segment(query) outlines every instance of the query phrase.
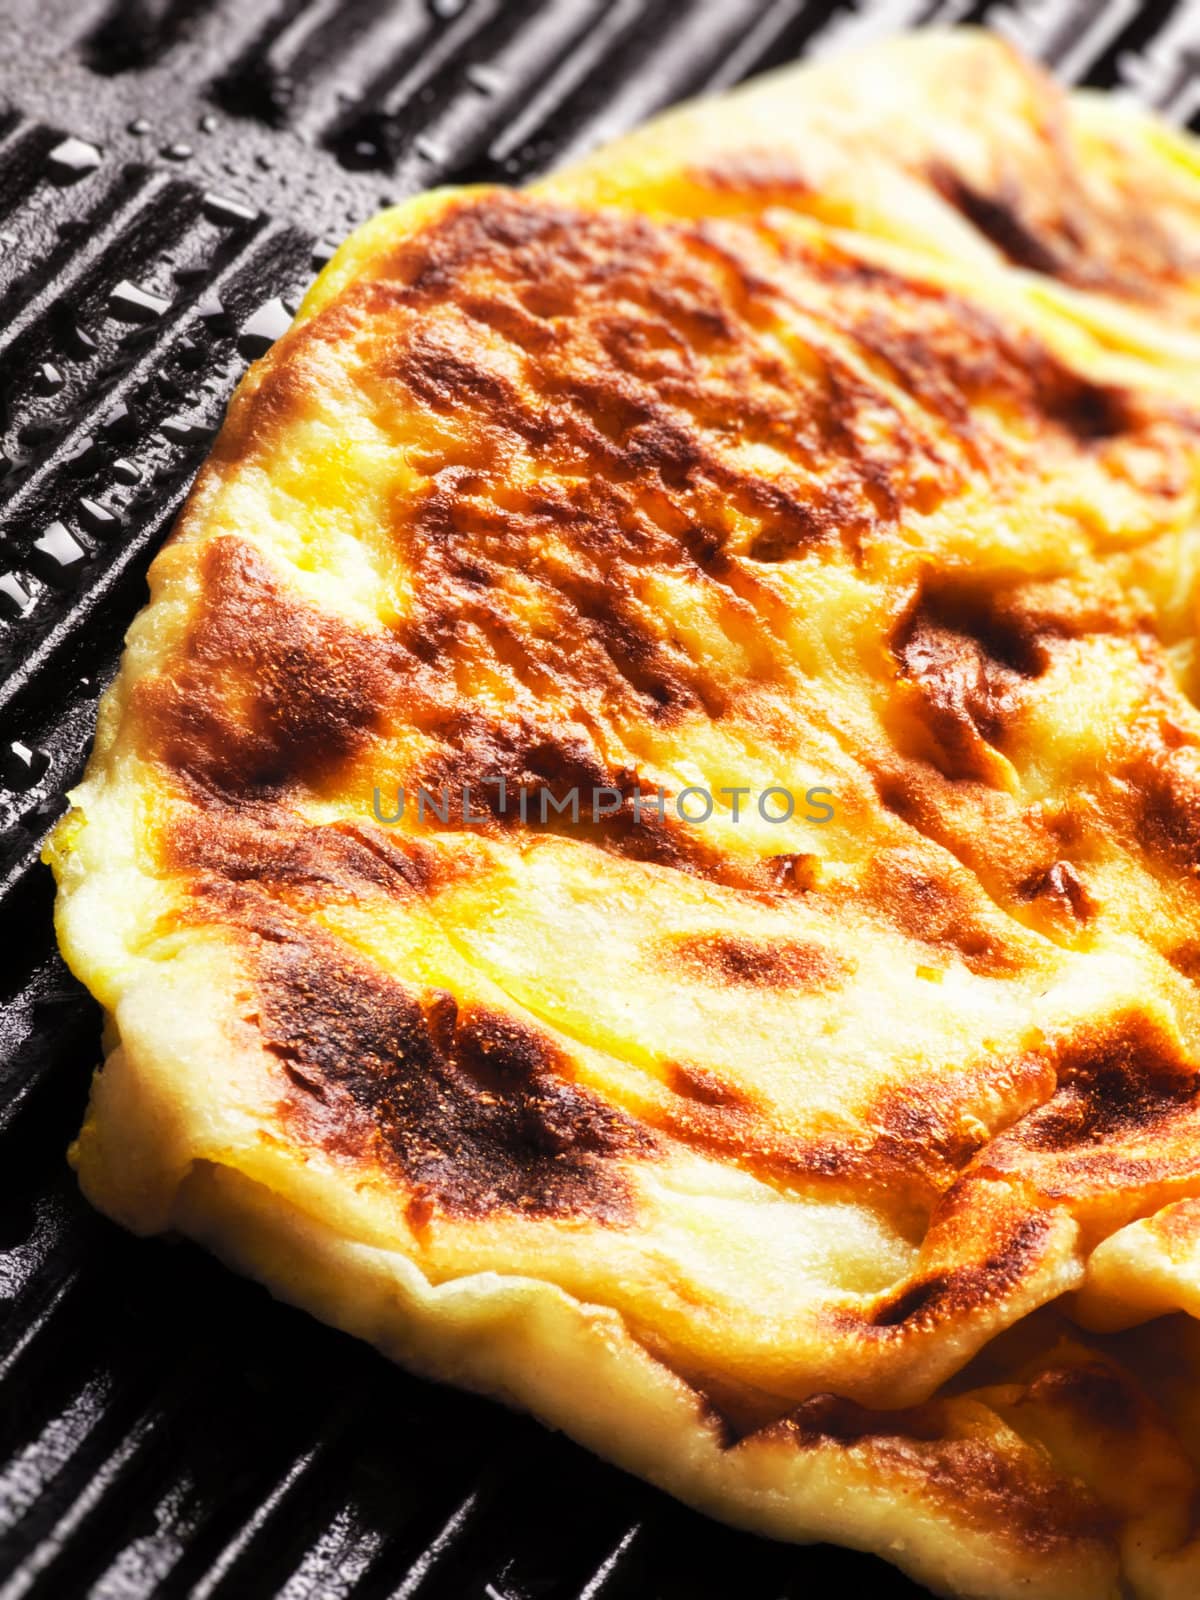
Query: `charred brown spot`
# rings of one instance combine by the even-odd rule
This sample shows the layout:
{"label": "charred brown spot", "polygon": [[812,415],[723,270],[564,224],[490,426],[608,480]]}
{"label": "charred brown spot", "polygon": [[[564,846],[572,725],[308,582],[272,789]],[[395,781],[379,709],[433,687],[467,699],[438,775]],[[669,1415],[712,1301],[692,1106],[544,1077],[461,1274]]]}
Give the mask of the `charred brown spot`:
{"label": "charred brown spot", "polygon": [[255,547],[231,535],[211,541],[199,555],[204,594],[171,671],[144,678],[134,689],[146,753],[203,788],[242,798],[273,798],[308,780],[327,781],[340,762],[354,754],[376,729],[403,662],[402,654],[385,635],[375,636],[290,594]]}
{"label": "charred brown spot", "polygon": [[427,1230],[437,1211],[437,1202],[433,1193],[423,1186],[418,1186],[405,1208],[405,1214],[411,1228],[419,1234]]}
{"label": "charred brown spot", "polygon": [[926,1207],[916,1235],[924,1234],[930,1209],[949,1190],[975,1154],[986,1147],[991,1136],[986,1120],[980,1116],[980,1107],[998,1095],[1010,1116],[1042,1103],[1054,1092],[1055,1074],[1049,1050],[1022,1049],[1001,1060],[988,1049],[950,1070],[884,1090],[864,1104],[860,1120],[874,1132],[870,1153],[875,1168],[887,1177],[891,1198],[910,1196],[912,1203]]}
{"label": "charred brown spot", "polygon": [[942,1322],[978,1313],[985,1306],[1010,1292],[1028,1273],[1042,1253],[1052,1225],[1047,1216],[1035,1215],[1019,1219],[999,1245],[981,1261],[970,1262],[946,1271],[936,1271],[905,1286],[901,1290],[877,1303],[870,1313],[870,1325],[882,1329],[932,1327]]}
{"label": "charred brown spot", "polygon": [[[747,870],[722,855],[697,828],[681,821],[668,794],[660,816],[655,787],[628,766],[614,769],[605,764],[592,737],[576,726],[517,717],[505,721],[461,705],[427,722],[425,728],[437,738],[437,747],[412,776],[414,793],[421,789],[435,801],[468,793],[474,820],[468,826],[495,833],[518,829],[538,833],[566,833],[574,840],[626,858],[667,867],[738,887],[761,890],[754,863]],[[428,807],[429,826],[462,828],[464,812],[459,805],[448,805],[446,824]]]}
{"label": "charred brown spot", "polygon": [[919,1320],[931,1322],[937,1320],[939,1310],[944,1314],[948,1304],[952,1307],[961,1302],[961,1296],[956,1295],[953,1276],[947,1274],[935,1274],[929,1278],[916,1282],[874,1309],[869,1320],[877,1327],[892,1327]]}
{"label": "charred brown spot", "polygon": [[876,852],[864,870],[860,892],[865,901],[901,932],[935,950],[960,959],[976,975],[997,977],[1013,975],[1028,964],[1023,947],[1010,937],[1007,927],[998,919],[988,915],[979,888],[959,866],[943,859],[938,869],[920,854],[903,847]]}
{"label": "charred brown spot", "polygon": [[[1015,872],[1025,879],[1049,868],[1058,855],[1058,845],[1029,824],[1008,792],[974,779],[950,779],[927,759],[897,756],[885,749],[872,758],[879,803],[931,843],[933,848],[917,845],[887,851],[887,856],[911,863],[902,873],[901,894],[889,920],[916,938],[923,938],[919,922],[901,920],[913,899],[902,883],[916,867],[922,898],[944,882],[971,917],[972,927],[960,950],[968,964],[992,949],[1015,970],[1023,960],[1011,937],[1012,923],[1002,929],[971,876],[1001,896],[1011,894]],[[887,908],[892,902],[880,893],[879,864],[872,858],[863,874],[863,891],[868,903]],[[924,941],[952,952],[955,947],[954,928],[944,929],[939,921],[934,939]]]}
{"label": "charred brown spot", "polygon": [[1042,361],[1036,369],[1041,377],[1042,404],[1046,415],[1082,443],[1112,439],[1135,429],[1140,423],[1135,403],[1131,395],[1115,386],[1098,384],[1056,363]]}
{"label": "charred brown spot", "polygon": [[511,377],[487,363],[486,347],[462,334],[453,342],[450,333],[412,332],[397,359],[397,368],[413,395],[445,411],[460,405],[485,407],[498,421],[515,423],[532,438],[545,437],[546,425],[536,425],[535,415],[526,408]]}
{"label": "charred brown spot", "polygon": [[641,1109],[643,1118],[678,1141],[717,1157],[729,1159],[769,1182],[785,1187],[795,1184],[859,1203],[865,1195],[880,1195],[896,1225],[916,1239],[923,1235],[931,1212],[990,1136],[977,1115],[981,1098],[999,1093],[1015,1111],[1038,1103],[1054,1091],[1054,1069],[1048,1055],[1028,1052],[999,1064],[991,1053],[933,1080],[887,1091],[863,1104],[852,1124],[795,1134],[787,1120],[775,1117],[766,1098],[727,1080],[718,1070],[692,1062],[668,1061],[663,1064],[663,1081],[671,1097]]}
{"label": "charred brown spot", "polygon": [[[1044,144],[1044,162],[1036,174],[1013,171],[984,186],[969,182],[962,174],[943,162],[933,164],[928,176],[945,199],[1013,265],[1084,288],[1100,290],[1137,301],[1156,299],[1195,268],[1195,249],[1189,237],[1172,222],[1171,209],[1151,187],[1143,191],[1127,179],[1097,183],[1073,157],[1068,141],[1052,137]],[[1131,170],[1144,177],[1144,169],[1136,162]]]}
{"label": "charred brown spot", "polygon": [[669,973],[719,986],[819,991],[842,985],[853,970],[851,964],[837,953],[812,942],[793,939],[765,940],[734,934],[715,932],[672,937],[653,946],[655,957]]}
{"label": "charred brown spot", "polygon": [[[592,739],[580,727],[546,718],[540,721],[525,717],[503,719],[466,705],[456,705],[427,723],[427,731],[436,737],[437,749],[415,774],[430,795],[469,789],[473,808],[498,825],[554,823],[561,806],[569,808],[572,789],[579,792],[579,819],[566,810],[573,827],[591,816],[593,789],[614,788],[620,793],[634,785],[637,775],[624,769],[614,773],[605,767]],[[543,791],[554,798],[542,805],[540,797]],[[607,809],[608,796],[600,809]]]}
{"label": "charred brown spot", "polygon": [[1134,800],[1134,823],[1138,837],[1159,860],[1193,876],[1200,875],[1200,752],[1190,744],[1173,750],[1162,745],[1141,750],[1124,773]]}
{"label": "charred brown spot", "polygon": [[1070,862],[1060,860],[1044,873],[1038,873],[1025,880],[1018,889],[1018,897],[1029,902],[1040,902],[1068,914],[1077,922],[1085,922],[1093,916],[1096,910],[1095,903],[1078,873]]}
{"label": "charred brown spot", "polygon": [[936,185],[945,198],[1013,265],[1044,274],[1055,276],[1063,272],[1065,264],[1055,243],[1039,235],[1024,219],[1021,213],[1019,197],[1012,194],[989,194],[974,188],[950,168],[938,167],[933,174]]}
{"label": "charred brown spot", "polygon": [[988,656],[978,640],[926,617],[918,617],[896,649],[905,679],[917,688],[940,764],[948,776],[989,779],[993,772],[981,745],[1002,743],[1006,721],[1016,709],[1016,680],[1010,668]]}
{"label": "charred brown spot", "polygon": [[735,210],[759,210],[769,204],[797,204],[813,197],[815,192],[812,183],[791,155],[765,145],[760,147],[746,146],[729,150],[688,171],[689,179],[713,193],[719,204],[724,203]]}
{"label": "charred brown spot", "polygon": [[644,1126],[571,1081],[571,1063],[555,1043],[528,1023],[481,1007],[459,1009],[450,995],[434,995],[427,1003],[330,939],[279,925],[275,937],[258,942],[255,958],[261,1036],[284,1070],[289,1087],[280,1105],[285,1125],[295,1139],[341,1158],[398,1174],[413,1188],[419,1217],[428,1222],[433,1206],[451,1216],[485,1216],[501,1210],[543,1217],[587,1216],[615,1226],[632,1220],[633,1201],[628,1180],[617,1164],[623,1158],[652,1156],[656,1141]]}
{"label": "charred brown spot", "polygon": [[[1196,1066],[1180,1053],[1179,1046],[1146,1018],[1131,1014],[1106,1035],[1070,1041],[1063,1049],[1058,1064],[1058,1088],[1050,1101],[1017,1123],[1010,1136],[1024,1147],[1037,1152],[1083,1152],[1103,1158],[1104,1146],[1147,1136],[1148,1140],[1197,1107],[1198,1080]],[[1169,1153],[1165,1146],[1151,1151],[1152,1159]]]}
{"label": "charred brown spot", "polygon": [[933,757],[947,776],[992,780],[996,763],[988,748],[1003,746],[1007,724],[1018,710],[1022,680],[1037,674],[1040,666],[1022,635],[1004,627],[1004,617],[984,598],[932,592],[922,597],[892,643],[904,681],[914,691]]}
{"label": "charred brown spot", "polygon": [[[704,668],[672,644],[639,594],[647,562],[686,567],[701,587],[712,586],[700,575],[701,565],[711,567],[722,543],[718,534],[702,535],[691,522],[673,522],[669,535],[650,516],[641,491],[616,484],[500,489],[494,474],[482,479],[461,471],[440,475],[414,508],[407,534],[421,555],[414,563],[428,577],[401,637],[421,661],[443,664],[461,654],[466,633],[505,672],[540,693],[566,686],[607,697],[656,722],[668,723],[698,709],[719,717],[725,708]],[[514,608],[508,586],[514,569],[522,573],[521,584],[536,589],[540,608],[554,620],[533,638]],[[555,559],[552,577],[545,573],[545,552],[564,540],[571,544],[571,560]],[[721,607],[737,609],[732,597],[719,590]]]}
{"label": "charred brown spot", "polygon": [[1068,1553],[1076,1561],[1087,1546],[1111,1550],[1116,1519],[1078,1479],[1060,1474],[1043,1451],[958,1434],[945,1407],[937,1402],[904,1410],[874,1411],[837,1396],[813,1395],[785,1418],[740,1441],[734,1448],[752,1448],[759,1438],[784,1440],[802,1451],[835,1446],[870,1462],[882,1481],[910,1483],[915,1491],[941,1505],[945,1516],[984,1529],[993,1540],[1000,1529],[1010,1545],[1039,1554]]}
{"label": "charred brown spot", "polygon": [[159,839],[161,861],[168,870],[206,874],[228,885],[255,885],[296,905],[322,905],[367,894],[404,898],[430,894],[446,875],[449,865],[420,840],[398,838],[365,822],[341,821],[323,825],[310,824],[283,806],[265,802],[227,804],[203,795],[198,805],[177,808]]}
{"label": "charred brown spot", "polygon": [[[873,262],[827,254],[822,260],[789,244],[787,256],[838,285],[840,313],[862,352],[885,373],[893,376],[947,432],[922,439],[916,452],[928,470],[936,465],[944,489],[958,486],[963,466],[1002,473],[1004,459],[1044,451],[1057,434],[1069,449],[1093,446],[1146,427],[1154,408],[1128,390],[1098,383],[1064,362],[1036,337],[949,289],[906,277]],[[1024,447],[1013,432],[1014,424],[1025,434]],[[892,471],[903,470],[902,461],[893,461]]]}
{"label": "charred brown spot", "polygon": [[861,521],[861,514],[852,495],[832,486],[827,494],[818,504],[796,501],[789,505],[781,505],[775,513],[766,517],[764,528],[753,536],[746,553],[751,560],[767,563],[790,561],[814,546],[834,544],[843,530],[852,529]]}
{"label": "charred brown spot", "polygon": [[[1081,1225],[1098,1237],[1193,1191],[1200,1168],[1200,1098],[1196,1062],[1162,1021],[1132,1010],[1102,1026],[1081,1030],[1057,1046],[1057,1089],[1045,1102],[993,1139],[979,1159],[987,1174],[1014,1174],[1050,1202],[1070,1202]],[[960,1181],[970,1188],[972,1169]]]}
{"label": "charred brown spot", "polygon": [[[1062,642],[1133,629],[1125,599],[1101,580],[1053,580],[984,590],[964,583],[928,582],[896,631],[891,644],[901,672],[896,728],[900,741],[932,760],[947,777],[999,784],[1003,770],[996,759],[1030,692],[1028,686],[1046,672]],[[905,725],[904,713],[915,719],[916,730]]]}
{"label": "charred brown spot", "polygon": [[712,1070],[694,1063],[668,1062],[664,1068],[665,1081],[674,1094],[708,1107],[726,1107],[743,1109],[751,1106],[750,1096],[737,1085],[728,1083]]}
{"label": "charred brown spot", "polygon": [[1194,981],[1200,981],[1200,939],[1186,939],[1167,952],[1167,958],[1182,975]]}

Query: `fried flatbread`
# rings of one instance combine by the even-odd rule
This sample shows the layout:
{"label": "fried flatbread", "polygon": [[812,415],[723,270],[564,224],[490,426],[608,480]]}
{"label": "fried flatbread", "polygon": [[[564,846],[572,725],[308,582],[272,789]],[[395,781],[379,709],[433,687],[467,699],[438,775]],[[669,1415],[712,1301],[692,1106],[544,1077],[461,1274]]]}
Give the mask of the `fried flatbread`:
{"label": "fried flatbread", "polygon": [[1200,154],[1192,141],[1108,100],[1066,96],[998,40],[967,32],[911,37],[686,108],[529,190],[441,189],[380,215],[342,246],[288,332],[248,374],[151,581],[101,713],[94,756],[51,845],[62,950],[108,1013],[106,1056],[73,1158],[91,1201],[138,1233],[175,1229],[416,1370],[500,1396],[718,1517],[790,1540],[831,1539],[880,1553],[937,1590],[980,1597],[1193,1596],[1200,1588],[1195,1522],[1200,1409],[1200,712],[1196,708],[1200,587]]}

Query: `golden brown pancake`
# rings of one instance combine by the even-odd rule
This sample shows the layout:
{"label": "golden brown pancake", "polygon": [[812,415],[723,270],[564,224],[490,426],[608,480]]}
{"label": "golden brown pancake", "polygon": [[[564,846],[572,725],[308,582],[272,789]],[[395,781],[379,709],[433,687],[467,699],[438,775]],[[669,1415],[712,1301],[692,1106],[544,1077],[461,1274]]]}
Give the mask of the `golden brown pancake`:
{"label": "golden brown pancake", "polygon": [[1195,143],[1107,100],[1065,96],[1002,43],[968,32],[916,36],[688,107],[528,190],[442,189],[379,216],[349,240],[313,287],[293,327],[245,378],[133,624],[87,772],[52,843],[63,952],[108,1012],[106,1056],[73,1157],[88,1197],[135,1232],[178,1231],[414,1369],[506,1399],[717,1517],[790,1540],[832,1539],[879,1553],[941,1592],[984,1597],[1190,1597],[1200,1590],[1195,1518],[1200,1410],[1200,720],[1196,645],[1200,596],[1200,158]]}

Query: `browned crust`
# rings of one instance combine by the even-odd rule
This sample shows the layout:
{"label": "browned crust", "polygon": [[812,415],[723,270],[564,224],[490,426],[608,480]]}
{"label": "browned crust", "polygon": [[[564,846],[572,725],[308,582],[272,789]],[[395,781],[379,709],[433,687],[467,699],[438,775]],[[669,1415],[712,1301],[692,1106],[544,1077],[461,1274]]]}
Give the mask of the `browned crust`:
{"label": "browned crust", "polygon": [[144,753],[199,791],[244,801],[279,798],[301,783],[327,783],[381,722],[404,656],[387,637],[375,636],[289,594],[267,561],[250,542],[228,535],[211,540],[198,555],[203,596],[171,671],[153,674],[134,685],[132,709]]}
{"label": "browned crust", "polygon": [[[133,708],[141,752],[167,772],[178,800],[159,836],[163,865],[192,882],[193,916],[227,919],[260,938],[278,912],[373,896],[435,898],[459,870],[446,838],[415,839],[365,825],[307,826],[295,803],[402,749],[397,783],[471,791],[482,833],[505,840],[540,826],[513,818],[517,801],[536,790],[615,789],[622,799],[614,814],[578,830],[579,842],[779,900],[803,891],[835,920],[852,906],[979,976],[1003,979],[1033,970],[1038,952],[979,887],[1061,930],[1097,914],[1082,863],[1084,834],[1018,815],[1004,790],[1003,761],[1028,703],[1065,647],[1130,635],[1154,650],[1110,587],[1066,578],[1023,584],[928,572],[912,589],[892,633],[899,752],[857,751],[878,787],[884,828],[854,881],[823,889],[819,871],[735,858],[673,816],[631,815],[638,770],[611,755],[625,729],[669,730],[692,721],[774,730],[757,696],[796,694],[795,664],[775,631],[761,628],[753,571],[815,550],[852,565],[910,509],[925,512],[981,470],[1001,486],[1040,450],[1094,454],[1146,425],[1145,404],[1090,381],[962,297],[858,259],[834,244],[800,243],[762,221],[653,223],[625,212],[582,212],[516,195],[488,193],[455,203],[284,343],[236,410],[217,465],[270,449],[309,402],[324,347],[352,347],[377,419],[409,418],[422,479],[397,502],[390,536],[413,582],[410,610],[389,627],[351,623],[307,602],[251,543],[227,534],[201,553],[202,594],[173,667],[136,685]],[[967,1065],[944,1094],[875,1106],[866,1136],[799,1137],[706,1068],[674,1062],[646,1125],[779,1181],[898,1187],[910,1204],[930,1205],[972,1158],[981,1136],[961,1123],[976,1068]],[[726,931],[669,942],[653,958],[683,982],[819,995],[847,982],[854,965],[809,938],[763,942]],[[1151,851],[1190,871],[1196,848],[1189,746],[1158,752],[1152,739],[1128,791]],[[750,660],[725,680],[662,626],[644,586],[655,573],[680,579],[731,633],[755,639]],[[504,706],[465,698],[458,677],[484,667],[512,689]],[[375,1000],[357,997],[365,1041],[329,1028],[351,1058],[386,1033]],[[745,467],[732,441],[772,448],[778,472]],[[333,1136],[311,1105],[295,1126]],[[790,356],[784,313],[807,330]],[[1013,1073],[1040,1082],[1039,1057]],[[532,1178],[542,1208],[560,1203]]]}
{"label": "browned crust", "polygon": [[811,941],[792,939],[765,941],[733,933],[715,932],[675,936],[654,946],[653,959],[667,977],[677,976],[708,984],[749,989],[775,989],[817,992],[838,987],[853,973],[853,965],[846,958]]}
{"label": "browned crust", "polygon": [[[1095,1545],[1111,1546],[1116,1530],[1116,1517],[1084,1484],[1059,1472],[1045,1455],[1031,1450],[1002,1450],[989,1440],[954,1435],[944,1411],[936,1405],[902,1412],[875,1413],[833,1396],[815,1396],[766,1432],[804,1451],[835,1443],[869,1462],[881,1481],[909,1480],[953,1518],[990,1533],[999,1528],[1018,1549],[1046,1557]],[[751,1433],[743,1448],[763,1436]]]}
{"label": "browned crust", "polygon": [[282,1091],[278,1109],[283,1128],[297,1143],[399,1182],[414,1204],[409,1220],[419,1228],[436,1212],[463,1219],[512,1210],[528,1217],[586,1217],[616,1228],[633,1219],[632,1193],[620,1161],[652,1158],[656,1142],[645,1127],[574,1082],[570,1059],[551,1038],[515,1016],[478,1005],[461,1007],[447,991],[420,996],[328,938],[277,917],[269,938],[261,920],[251,956],[263,1043],[280,1064]]}

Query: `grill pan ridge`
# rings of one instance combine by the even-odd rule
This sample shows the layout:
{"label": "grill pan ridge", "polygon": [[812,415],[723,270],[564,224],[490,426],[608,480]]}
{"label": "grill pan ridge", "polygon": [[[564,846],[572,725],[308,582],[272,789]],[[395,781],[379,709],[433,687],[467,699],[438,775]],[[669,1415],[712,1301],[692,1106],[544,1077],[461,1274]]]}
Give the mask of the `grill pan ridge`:
{"label": "grill pan ridge", "polygon": [[98,1052],[98,1010],[62,966],[51,927],[52,882],[38,851],[83,766],[98,695],[115,670],[124,631],[143,599],[146,567],[171,524],[241,372],[278,334],[335,242],[380,207],[437,182],[521,181],[688,94],[721,88],[775,64],[908,26],[983,20],[1007,33],[1066,79],[1125,90],[1182,124],[1200,115],[1200,5],[1131,0],[541,0],[0,0],[0,1030],[0,1597],[399,1597],[452,1600],[786,1600],[842,1583],[888,1599],[922,1592],[878,1561],[840,1550],[784,1547],[712,1524],[525,1419],[480,1399],[420,1382],[228,1273],[190,1245],[129,1239],[83,1204],[64,1159]]}

